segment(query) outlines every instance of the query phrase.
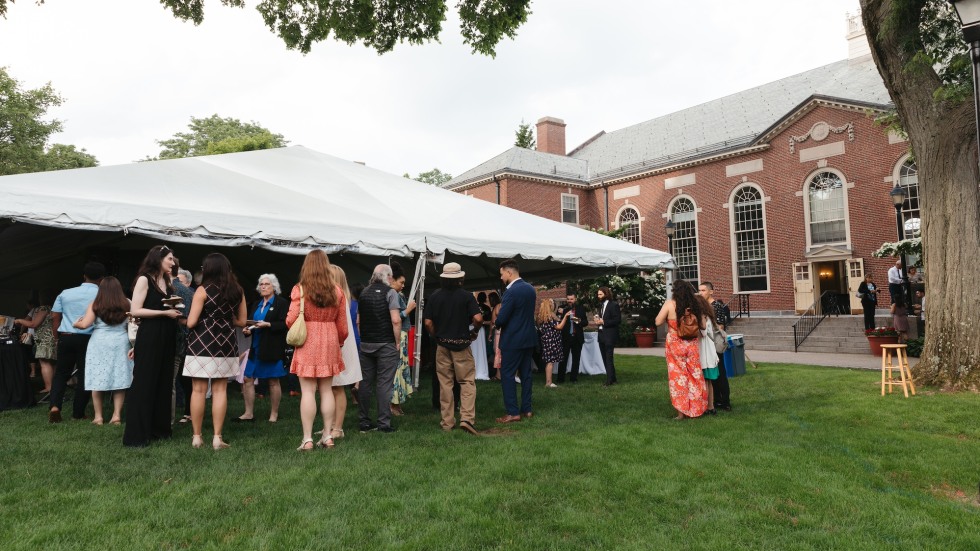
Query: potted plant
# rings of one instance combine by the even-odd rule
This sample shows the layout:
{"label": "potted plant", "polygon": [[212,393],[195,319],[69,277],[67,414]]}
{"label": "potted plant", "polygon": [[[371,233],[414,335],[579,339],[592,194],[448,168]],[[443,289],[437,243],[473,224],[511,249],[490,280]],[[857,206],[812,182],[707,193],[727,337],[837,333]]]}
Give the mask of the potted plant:
{"label": "potted plant", "polygon": [[652,328],[643,326],[637,326],[634,331],[634,338],[635,338],[637,347],[645,348],[649,348],[653,346],[654,338],[654,333]]}
{"label": "potted plant", "polygon": [[875,356],[882,356],[881,345],[888,344],[897,344],[899,336],[898,331],[893,327],[877,327],[877,328],[865,330],[865,334],[869,342],[871,353]]}

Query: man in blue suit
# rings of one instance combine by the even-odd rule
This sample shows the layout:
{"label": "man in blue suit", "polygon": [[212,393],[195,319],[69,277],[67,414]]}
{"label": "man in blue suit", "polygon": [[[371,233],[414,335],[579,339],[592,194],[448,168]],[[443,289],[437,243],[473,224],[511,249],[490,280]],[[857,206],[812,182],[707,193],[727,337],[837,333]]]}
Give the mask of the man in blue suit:
{"label": "man in blue suit", "polygon": [[[529,418],[533,416],[532,401],[532,355],[538,340],[537,331],[534,322],[534,313],[536,301],[536,293],[533,286],[521,279],[517,262],[513,258],[500,263],[500,277],[506,288],[495,324],[500,330],[501,372],[503,397],[507,415],[495,420],[499,423],[510,423],[519,421],[524,417]],[[515,374],[521,378],[522,395],[520,407],[517,402]]]}

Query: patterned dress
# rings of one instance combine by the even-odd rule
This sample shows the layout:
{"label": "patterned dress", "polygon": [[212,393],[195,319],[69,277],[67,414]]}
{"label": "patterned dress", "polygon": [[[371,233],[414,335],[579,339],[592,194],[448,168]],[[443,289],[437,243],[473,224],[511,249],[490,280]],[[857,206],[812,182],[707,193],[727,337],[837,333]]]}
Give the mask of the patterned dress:
{"label": "patterned dress", "polygon": [[51,306],[40,306],[34,315],[46,314],[44,319],[34,332],[35,358],[39,359],[53,360],[57,360],[57,347],[54,341],[52,316],[50,310]]}
{"label": "patterned dress", "polygon": [[671,401],[674,408],[681,413],[690,417],[700,417],[708,408],[706,389],[700,362],[699,339],[682,339],[677,335],[677,320],[668,320],[668,331],[666,339],[666,358],[668,370],[668,383]]}
{"label": "patterned dress", "polygon": [[102,319],[96,318],[94,329],[86,350],[85,371],[85,390],[103,391],[124,390],[130,388],[133,378],[133,363],[128,357],[130,346],[126,321],[116,325],[108,325]]}
{"label": "patterned dress", "polygon": [[232,323],[237,305],[217,302],[218,288],[212,284],[205,287],[206,297],[200,318],[194,328],[189,329],[183,375],[188,377],[209,379],[235,377],[239,372],[240,364],[237,337]]}
{"label": "patterned dress", "polygon": [[[347,320],[347,301],[340,288],[336,287],[335,292],[339,298],[339,303],[329,307],[320,307],[309,300],[305,300],[304,317],[307,330],[307,338],[304,344],[295,348],[290,371],[300,377],[313,378],[333,377],[344,371],[345,365],[342,358],[341,347],[349,335]],[[300,292],[298,284],[291,291],[291,302],[286,322],[290,328],[299,316],[300,306]]]}
{"label": "patterned dress", "polygon": [[557,322],[553,320],[539,324],[537,328],[541,346],[541,354],[542,360],[546,363],[560,363],[562,359],[563,351],[560,332],[557,328]]}
{"label": "patterned dress", "polygon": [[399,365],[396,371],[394,381],[392,399],[391,403],[397,405],[405,403],[414,391],[412,384],[412,374],[409,362],[408,345],[408,337],[411,326],[411,321],[404,312],[407,307],[407,302],[399,293],[398,298],[399,298],[402,328],[399,345]]}

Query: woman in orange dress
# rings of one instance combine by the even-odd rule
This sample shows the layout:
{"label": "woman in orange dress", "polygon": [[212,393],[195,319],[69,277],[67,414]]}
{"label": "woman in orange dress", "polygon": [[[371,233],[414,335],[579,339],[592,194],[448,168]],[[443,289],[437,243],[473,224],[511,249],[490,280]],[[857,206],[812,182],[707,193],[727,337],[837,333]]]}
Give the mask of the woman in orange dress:
{"label": "woman in orange dress", "polygon": [[[292,289],[290,306],[286,321],[287,326],[292,327],[299,316],[301,299],[304,303],[304,315],[307,331],[306,341],[295,349],[290,370],[299,377],[301,390],[300,410],[303,430],[303,440],[298,450],[307,451],[314,449],[312,435],[313,425],[316,414],[316,393],[320,394],[320,410],[326,427],[331,425],[335,411],[335,404],[332,387],[333,378],[344,370],[341,348],[349,333],[347,321],[347,302],[343,292],[336,283],[327,255],[321,250],[314,250],[306,256],[300,274],[299,283]],[[329,448],[334,446],[331,431],[326,430],[316,446]]]}
{"label": "woman in orange dress", "polygon": [[692,285],[684,280],[678,280],[673,285],[673,294],[671,300],[666,301],[656,319],[658,327],[665,322],[669,325],[666,340],[666,358],[668,370],[668,384],[672,405],[678,411],[677,420],[702,416],[708,408],[707,394],[700,361],[699,339],[682,339],[677,332],[679,314],[689,311],[699,320],[712,313],[703,311],[703,306],[696,299],[696,294]]}

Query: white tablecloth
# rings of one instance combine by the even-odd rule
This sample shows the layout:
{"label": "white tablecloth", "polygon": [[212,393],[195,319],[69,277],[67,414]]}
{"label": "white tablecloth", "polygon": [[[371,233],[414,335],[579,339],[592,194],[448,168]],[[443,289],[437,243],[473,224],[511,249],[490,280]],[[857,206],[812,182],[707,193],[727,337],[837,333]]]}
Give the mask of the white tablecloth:
{"label": "white tablecloth", "polygon": [[[581,357],[579,374],[590,375],[602,375],[606,374],[597,339],[599,333],[595,332],[584,332],[585,337]],[[572,358],[570,353],[566,367],[566,373],[571,373]],[[557,366],[554,367],[554,374],[558,371]]]}
{"label": "white tablecloth", "polygon": [[481,327],[477,337],[471,344],[470,349],[474,358],[476,369],[476,380],[489,380],[487,353],[487,342],[485,328]]}

